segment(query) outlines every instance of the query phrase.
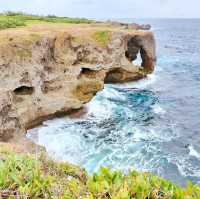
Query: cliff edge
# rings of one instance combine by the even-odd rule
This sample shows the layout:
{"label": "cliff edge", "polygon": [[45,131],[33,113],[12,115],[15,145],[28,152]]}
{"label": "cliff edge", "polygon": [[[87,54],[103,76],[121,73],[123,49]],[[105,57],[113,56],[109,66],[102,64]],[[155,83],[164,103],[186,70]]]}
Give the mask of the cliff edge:
{"label": "cliff edge", "polygon": [[[153,34],[149,32],[125,30],[118,27],[107,27],[101,24],[73,25],[59,25],[55,24],[49,25],[37,25],[21,28],[5,30],[0,31],[0,130],[0,141],[6,141],[23,133],[28,129],[50,118],[67,113],[73,110],[80,109],[85,103],[89,102],[96,93],[104,88],[104,83],[124,82],[141,79],[154,70],[155,58],[155,42]],[[136,58],[139,53],[142,59],[141,66],[134,65],[133,62]]]}

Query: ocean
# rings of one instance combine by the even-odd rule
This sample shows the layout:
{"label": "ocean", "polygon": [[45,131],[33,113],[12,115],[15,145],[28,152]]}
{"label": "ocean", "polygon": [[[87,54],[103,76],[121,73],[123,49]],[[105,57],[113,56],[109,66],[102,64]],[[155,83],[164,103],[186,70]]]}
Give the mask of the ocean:
{"label": "ocean", "polygon": [[88,113],[81,118],[71,119],[66,117],[44,122],[43,126],[29,131],[27,135],[32,141],[45,147],[47,151],[53,158],[77,164],[83,167],[91,174],[98,171],[100,167],[105,166],[115,169],[119,169],[126,173],[132,169],[140,171],[150,172],[170,180],[182,186],[189,180],[196,184],[200,184],[200,76],[200,19],[148,19],[142,20],[124,19],[123,22],[131,22],[148,23],[152,25],[152,30],[155,34],[157,46],[157,62],[155,72],[145,79],[135,82],[120,84],[113,84],[106,85],[104,90],[98,93],[96,97],[87,105]]}

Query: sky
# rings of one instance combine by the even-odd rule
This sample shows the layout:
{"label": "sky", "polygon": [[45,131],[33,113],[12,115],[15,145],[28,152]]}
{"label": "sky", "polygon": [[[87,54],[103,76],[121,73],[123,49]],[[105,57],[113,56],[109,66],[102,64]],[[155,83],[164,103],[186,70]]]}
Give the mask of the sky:
{"label": "sky", "polygon": [[22,11],[28,13],[44,15],[53,14],[60,16],[79,17],[106,19],[121,18],[200,18],[200,0],[0,0],[0,12],[7,11]]}

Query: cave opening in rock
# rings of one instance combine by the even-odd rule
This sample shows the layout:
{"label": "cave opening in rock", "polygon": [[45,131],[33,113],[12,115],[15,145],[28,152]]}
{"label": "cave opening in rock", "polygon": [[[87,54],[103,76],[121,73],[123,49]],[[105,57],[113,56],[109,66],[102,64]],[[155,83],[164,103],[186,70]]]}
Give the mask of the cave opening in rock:
{"label": "cave opening in rock", "polygon": [[154,70],[155,60],[156,62],[155,52],[153,48],[152,53],[149,54],[149,51],[145,49],[147,48],[145,46],[149,45],[148,46],[148,48],[152,48],[151,44],[144,44],[143,40],[138,36],[133,36],[127,40],[127,45],[125,53],[126,58],[132,63],[140,68],[142,68],[145,73],[148,74],[152,73]]}
{"label": "cave opening in rock", "polygon": [[78,77],[79,78],[84,77],[91,78],[95,78],[97,76],[98,72],[98,70],[93,69],[85,67],[82,67],[80,71],[80,73]]}
{"label": "cave opening in rock", "polygon": [[133,37],[129,39],[127,43],[127,50],[125,51],[125,55],[128,60],[135,65],[139,66],[137,67],[142,67],[142,62],[143,62],[141,54],[141,45],[140,47],[138,39],[137,37]]}
{"label": "cave opening in rock", "polygon": [[81,74],[86,74],[86,75],[90,73],[95,72],[89,68],[81,68]]}
{"label": "cave opening in rock", "polygon": [[17,88],[14,90],[14,93],[17,95],[29,95],[33,94],[34,90],[34,88],[29,86],[21,86]]}

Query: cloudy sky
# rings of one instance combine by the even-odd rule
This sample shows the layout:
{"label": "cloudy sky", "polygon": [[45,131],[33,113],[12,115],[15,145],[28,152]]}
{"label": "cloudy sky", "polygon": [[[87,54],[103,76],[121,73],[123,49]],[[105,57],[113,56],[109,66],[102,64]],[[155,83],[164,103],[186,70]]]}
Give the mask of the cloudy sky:
{"label": "cloudy sky", "polygon": [[14,11],[21,11],[36,14],[41,14],[45,15],[50,14],[55,14],[59,16],[84,17],[93,18],[147,18],[151,17],[155,18],[160,17],[169,17],[180,18],[178,17],[187,18],[200,17],[200,0],[0,0],[0,12],[9,10]]}

